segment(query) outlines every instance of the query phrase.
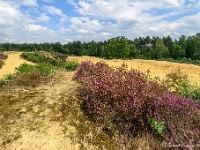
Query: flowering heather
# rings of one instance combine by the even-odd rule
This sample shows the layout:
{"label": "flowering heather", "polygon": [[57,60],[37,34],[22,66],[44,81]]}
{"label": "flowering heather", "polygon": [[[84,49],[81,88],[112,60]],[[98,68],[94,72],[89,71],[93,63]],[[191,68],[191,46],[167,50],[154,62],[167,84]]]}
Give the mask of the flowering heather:
{"label": "flowering heather", "polygon": [[[191,145],[197,144],[200,140],[199,136],[200,134],[200,106],[191,99],[169,92],[168,84],[155,80],[150,80],[148,76],[136,70],[127,70],[127,66],[123,64],[120,68],[111,68],[103,62],[99,62],[95,64],[89,61],[86,61],[81,63],[74,76],[74,79],[80,83],[79,92],[82,103],[82,107],[87,114],[97,121],[110,122],[115,125],[120,133],[126,133],[136,135],[141,131],[151,133],[156,136],[161,137],[161,141],[173,144],[180,144]],[[162,123],[163,131],[157,130],[151,125],[149,120],[153,119],[157,121],[154,122]]]}

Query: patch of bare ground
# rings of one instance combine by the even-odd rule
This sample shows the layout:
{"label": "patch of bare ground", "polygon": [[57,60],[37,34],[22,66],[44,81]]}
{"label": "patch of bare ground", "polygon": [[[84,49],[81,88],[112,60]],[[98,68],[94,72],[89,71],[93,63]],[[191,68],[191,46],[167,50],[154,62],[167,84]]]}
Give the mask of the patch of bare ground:
{"label": "patch of bare ground", "polygon": [[21,53],[22,52],[4,52],[4,55],[9,56],[4,60],[4,64],[0,70],[0,79],[4,77],[6,75],[12,73],[14,73],[16,68],[20,66],[23,63],[34,64],[30,62],[25,60],[20,57]]}
{"label": "patch of bare ground", "polygon": [[72,95],[75,91],[76,85],[72,80],[73,72],[59,72],[49,77],[49,82],[46,83],[35,88],[24,89],[23,87],[13,87],[9,89],[5,89],[0,92],[0,118],[1,122],[0,127],[0,149],[5,150],[24,149],[35,150],[39,149],[44,150],[55,150],[78,149],[79,145],[73,135],[76,131],[73,126],[68,125],[68,120],[64,119],[67,115],[68,104],[67,100],[72,100]]}

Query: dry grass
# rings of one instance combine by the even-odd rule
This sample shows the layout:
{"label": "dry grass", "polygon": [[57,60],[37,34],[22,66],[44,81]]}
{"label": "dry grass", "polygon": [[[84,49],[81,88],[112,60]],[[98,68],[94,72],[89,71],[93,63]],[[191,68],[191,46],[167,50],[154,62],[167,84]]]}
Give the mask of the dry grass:
{"label": "dry grass", "polygon": [[64,134],[63,130],[68,126],[67,120],[64,119],[65,125],[61,126],[62,121],[65,116],[67,111],[66,111],[69,106],[67,105],[68,101],[67,101],[75,89],[76,85],[71,79],[73,73],[59,72],[54,75],[49,76],[48,83],[41,85],[36,88],[32,88],[26,89],[20,86],[13,86],[8,89],[1,90],[0,95],[0,116],[1,120],[0,129],[0,149],[4,150],[21,149],[55,149],[55,150],[59,149],[63,150],[68,149],[78,148],[80,146],[73,143],[69,136],[71,131],[66,130]]}
{"label": "dry grass", "polygon": [[99,61],[105,61],[109,66],[114,67],[119,66],[123,63],[125,63],[128,65],[129,69],[138,69],[146,74],[147,70],[150,70],[150,74],[152,77],[156,77],[157,76],[162,79],[165,78],[166,74],[167,74],[175,70],[179,69],[188,76],[189,81],[192,83],[200,83],[200,66],[193,65],[189,64],[185,64],[175,63],[163,61],[145,60],[140,59],[126,60],[112,59],[114,60],[106,60],[94,57],[85,56],[81,57],[73,57],[71,56],[67,59],[70,60],[76,60],[80,63],[81,61],[90,60],[95,63]]}
{"label": "dry grass", "polygon": [[20,83],[12,81],[12,85],[6,88],[4,87],[0,92],[0,117],[1,121],[0,128],[0,149],[3,150],[26,149],[33,150],[37,149],[44,150],[48,149],[55,150],[69,150],[73,149],[92,150],[99,149],[110,150],[127,149],[125,150],[138,149],[145,149],[154,150],[159,148],[160,143],[149,136],[143,135],[136,138],[130,138],[129,136],[116,134],[111,137],[103,130],[104,125],[90,121],[86,115],[82,111],[80,107],[80,102],[76,95],[76,89],[78,85],[72,78],[74,72],[68,72],[60,71],[45,78],[45,82],[38,82],[38,86],[26,88],[23,86],[18,86]]}

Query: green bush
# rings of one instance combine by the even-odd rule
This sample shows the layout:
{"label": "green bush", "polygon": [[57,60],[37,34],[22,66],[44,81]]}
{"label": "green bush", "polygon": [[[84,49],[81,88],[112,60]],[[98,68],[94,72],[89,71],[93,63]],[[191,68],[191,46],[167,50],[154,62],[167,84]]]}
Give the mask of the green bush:
{"label": "green bush", "polygon": [[29,61],[36,63],[41,63],[45,60],[45,56],[37,52],[33,53],[27,52],[23,52],[21,55],[21,57]]}
{"label": "green bush", "polygon": [[36,66],[31,65],[24,63],[25,64],[21,64],[17,69],[17,74],[21,74],[32,71],[32,70],[36,69]]}
{"label": "green bush", "polygon": [[35,67],[40,71],[46,76],[55,72],[58,68],[54,66],[49,63],[41,63]]}
{"label": "green bush", "polygon": [[63,64],[64,62],[58,59],[52,59],[48,62],[52,65],[55,66],[61,66],[59,67],[63,66]]}
{"label": "green bush", "polygon": [[65,63],[65,69],[68,71],[72,71],[76,69],[79,65],[79,63],[74,61],[68,61],[66,62]]}

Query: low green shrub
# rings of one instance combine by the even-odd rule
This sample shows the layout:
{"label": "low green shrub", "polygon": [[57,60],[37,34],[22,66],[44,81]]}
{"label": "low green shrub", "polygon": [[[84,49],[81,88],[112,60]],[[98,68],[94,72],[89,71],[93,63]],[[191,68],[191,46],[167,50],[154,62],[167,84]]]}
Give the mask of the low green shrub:
{"label": "low green shrub", "polygon": [[27,72],[29,72],[36,69],[36,66],[27,64],[28,63],[24,63],[20,65],[17,69],[17,74],[23,74]]}
{"label": "low green shrub", "polygon": [[41,71],[45,76],[46,76],[55,72],[58,68],[59,67],[54,66],[49,63],[41,63],[36,66],[37,70]]}
{"label": "low green shrub", "polygon": [[44,62],[45,58],[45,56],[37,52],[34,53],[30,52],[23,52],[21,55],[21,57],[29,61],[36,63],[40,63]]}
{"label": "low green shrub", "polygon": [[[21,55],[23,58],[29,61],[33,62],[38,63],[43,66],[43,67],[38,67],[41,69],[44,67],[46,68],[47,66],[47,68],[51,68],[49,71],[52,72],[50,70],[53,70],[56,68],[64,69],[68,71],[74,71],[78,66],[79,65],[78,62],[74,61],[66,61],[64,60],[68,57],[66,55],[58,54],[52,54],[53,56],[53,58],[47,57],[43,54],[41,54],[38,52],[33,53],[27,52],[23,52]],[[43,70],[45,71],[47,69]],[[47,71],[46,73],[48,74]]]}
{"label": "low green shrub", "polygon": [[75,61],[69,61],[65,62],[65,69],[68,71],[74,71],[79,65],[79,63]]}

